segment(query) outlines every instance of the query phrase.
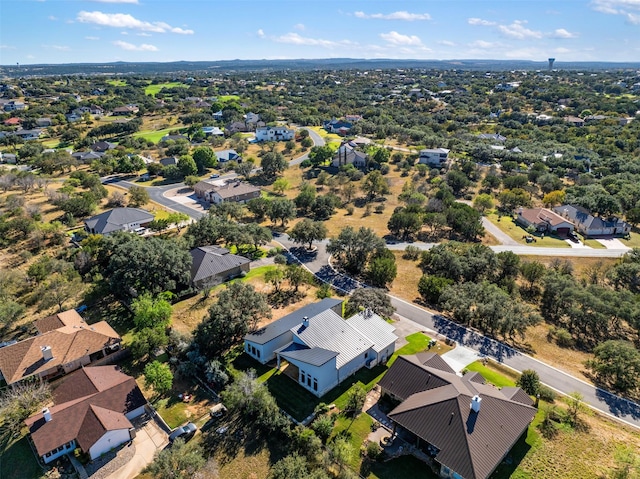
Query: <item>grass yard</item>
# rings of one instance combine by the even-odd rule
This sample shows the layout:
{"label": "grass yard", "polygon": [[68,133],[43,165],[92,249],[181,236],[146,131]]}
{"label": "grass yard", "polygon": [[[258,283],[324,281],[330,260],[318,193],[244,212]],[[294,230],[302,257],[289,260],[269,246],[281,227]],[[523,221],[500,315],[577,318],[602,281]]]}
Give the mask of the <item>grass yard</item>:
{"label": "grass yard", "polygon": [[584,239],[584,237],[580,237],[585,246],[587,246],[594,249],[606,249],[606,247],[597,241],[593,239]]}
{"label": "grass yard", "polygon": [[486,381],[500,388],[505,387],[514,387],[519,376],[517,372],[500,364],[490,361],[485,365],[480,361],[475,361],[466,367],[465,369],[472,372],[479,372],[486,380]]}
{"label": "grass yard", "polygon": [[533,235],[537,241],[534,243],[526,243],[526,240],[522,238],[530,234],[523,228],[516,224],[512,218],[508,216],[502,216],[499,221],[496,213],[485,215],[490,221],[506,234],[519,243],[525,245],[540,247],[571,248],[564,240],[554,237],[546,235],[542,238],[536,235]]}
{"label": "grass yard", "polygon": [[35,479],[44,478],[45,474],[39,465],[25,435],[19,438],[12,439],[0,455],[0,478],[5,479]]}
{"label": "grass yard", "polygon": [[640,231],[637,227],[633,227],[630,235],[630,239],[618,238],[624,245],[630,248],[633,248],[640,247]]}
{"label": "grass yard", "polygon": [[145,95],[154,96],[158,93],[165,88],[188,88],[188,86],[180,82],[166,82],[168,83],[155,84],[151,84],[145,87]]}
{"label": "grass yard", "polygon": [[371,464],[367,479],[437,479],[438,476],[434,475],[429,468],[421,461],[412,456],[403,456],[387,462],[375,462]]}
{"label": "grass yard", "polygon": [[361,413],[356,419],[342,415],[338,416],[331,435],[331,439],[339,435],[344,435],[349,441],[353,449],[353,454],[347,464],[354,470],[359,470],[362,459],[360,452],[361,447],[369,434],[374,421],[372,417],[365,413]]}
{"label": "grass yard", "polygon": [[111,79],[113,80],[108,80],[105,82],[112,86],[126,86],[127,84],[126,80],[119,80]]}
{"label": "grass yard", "polygon": [[145,139],[154,143],[158,143],[161,139],[161,138],[170,133],[179,129],[177,128],[166,128],[154,131],[150,130],[144,130],[134,133],[132,136]]}
{"label": "grass yard", "polygon": [[240,97],[237,95],[222,95],[217,98],[219,102],[225,103],[226,102],[235,101],[240,100]]}

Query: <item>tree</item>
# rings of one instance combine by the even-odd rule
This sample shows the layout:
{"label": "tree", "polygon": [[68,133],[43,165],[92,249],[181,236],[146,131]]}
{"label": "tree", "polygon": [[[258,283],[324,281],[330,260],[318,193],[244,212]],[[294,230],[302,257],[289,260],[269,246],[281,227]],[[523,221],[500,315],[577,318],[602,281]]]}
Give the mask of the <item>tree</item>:
{"label": "tree", "polygon": [[625,393],[634,393],[640,386],[640,353],[631,342],[618,340],[609,340],[597,346],[594,350],[594,359],[587,362],[587,366],[595,375],[598,380],[610,386],[616,390]]}
{"label": "tree", "polygon": [[304,214],[305,214],[310,210],[314,203],[316,198],[316,190],[314,186],[308,183],[304,183],[300,188],[300,192],[294,200],[297,208]]}
{"label": "tree", "polygon": [[389,250],[385,248],[376,251],[367,266],[366,273],[367,280],[372,286],[380,288],[386,288],[388,284],[392,283],[397,274],[397,268],[394,254]]}
{"label": "tree", "polygon": [[309,479],[310,477],[307,459],[303,456],[297,454],[293,454],[285,457],[276,462],[269,471],[268,479]]}
{"label": "tree", "polygon": [[82,288],[82,284],[79,275],[74,271],[66,274],[60,273],[53,274],[46,283],[42,285],[38,290],[40,301],[39,305],[43,308],[47,308],[53,305],[57,305],[60,312],[65,311],[64,303],[75,296]]}
{"label": "tree", "polygon": [[287,266],[285,270],[285,277],[294,289],[294,293],[298,292],[300,286],[304,284],[312,284],[314,276],[310,272],[300,265],[295,263]]}
{"label": "tree", "polygon": [[311,250],[314,241],[321,241],[325,239],[327,234],[327,229],[323,222],[315,221],[305,218],[294,226],[289,232],[290,238],[296,243],[308,244],[308,249]]}
{"label": "tree", "polygon": [[254,330],[260,320],[271,317],[271,309],[267,302],[265,295],[256,291],[251,285],[239,282],[235,282],[230,284],[218,294],[218,300],[209,309],[208,314],[196,330],[195,339],[202,351],[207,353],[210,358],[214,358],[244,337],[248,333]]}
{"label": "tree", "polygon": [[169,323],[172,312],[172,305],[161,295],[155,298],[150,293],[145,293],[133,300],[131,305],[133,310],[134,315],[133,319],[135,324],[138,329],[149,328],[165,328]]}
{"label": "tree", "polygon": [[369,202],[378,196],[386,194],[389,192],[389,183],[388,179],[384,177],[380,171],[375,170],[368,174],[364,179],[361,188],[367,195]]}
{"label": "tree", "polygon": [[131,346],[132,353],[135,358],[139,360],[150,356],[155,351],[168,345],[169,339],[164,328],[158,327],[147,327],[135,333],[133,342]]}
{"label": "tree", "polygon": [[333,193],[328,193],[330,194],[317,197],[314,202],[311,209],[312,209],[314,216],[316,220],[326,220],[330,218],[335,212],[335,207],[339,200]]}
{"label": "tree", "polygon": [[51,391],[49,385],[45,382],[32,380],[28,380],[15,383],[10,387],[5,387],[0,394],[0,415],[3,419],[3,429],[13,434],[19,433],[24,424],[24,420],[28,418],[51,399]]}
{"label": "tree", "polygon": [[290,185],[289,181],[285,178],[279,178],[274,181],[274,182],[272,186],[275,193],[282,195],[290,186]]}
{"label": "tree", "polygon": [[345,409],[345,412],[349,413],[352,417],[358,416],[361,412],[364,405],[367,393],[363,386],[359,383],[355,383],[349,391],[347,395],[347,401]]}
{"label": "tree", "polygon": [[523,262],[520,267],[520,273],[525,280],[529,282],[529,290],[533,290],[535,283],[539,281],[543,277],[546,272],[546,267],[538,261],[533,261],[529,262]]}
{"label": "tree", "polygon": [[523,389],[528,395],[534,396],[539,393],[540,385],[540,381],[538,373],[534,370],[529,369],[522,371],[522,373],[516,382],[516,385]]}
{"label": "tree", "polygon": [[511,212],[518,207],[523,206],[529,206],[531,202],[531,197],[529,193],[524,190],[519,188],[514,189],[510,190],[509,189],[505,190],[498,195],[498,201],[500,202],[501,206],[504,211]]}
{"label": "tree", "polygon": [[195,148],[192,154],[192,157],[197,167],[197,172],[202,173],[208,168],[215,168],[217,165],[217,158],[213,150],[206,146],[202,146]]}
{"label": "tree", "polygon": [[378,315],[385,318],[389,318],[395,313],[395,309],[392,305],[390,299],[385,290],[376,288],[357,288],[349,298],[346,305],[346,311],[345,313],[347,317],[354,315],[363,310],[369,310]]}
{"label": "tree", "polygon": [[392,234],[406,240],[410,238],[418,232],[422,227],[423,222],[420,213],[403,210],[401,210],[393,213],[388,222],[387,227]]}
{"label": "tree", "polygon": [[113,292],[125,297],[132,296],[146,292],[157,294],[164,291],[174,291],[183,289],[189,286],[191,279],[190,271],[192,260],[191,256],[183,244],[174,240],[157,237],[143,238],[136,237],[134,241],[126,241],[115,245],[106,269],[106,274]]}
{"label": "tree", "polygon": [[200,178],[196,176],[186,176],[183,181],[186,186],[192,188],[200,181]]}
{"label": "tree", "polygon": [[280,267],[276,266],[275,268],[267,270],[264,277],[265,282],[272,284],[276,293],[280,293],[280,286],[285,277],[284,270]]}
{"label": "tree", "polygon": [[250,200],[247,204],[247,208],[255,217],[256,221],[261,222],[264,218],[268,216],[270,209],[271,201],[261,196]]}
{"label": "tree", "polygon": [[263,155],[261,162],[261,164],[263,175],[267,178],[274,178],[288,168],[288,163],[282,154],[277,152],[268,152]]}
{"label": "tree", "polygon": [[183,155],[185,156],[180,157],[178,161],[177,166],[181,173],[182,177],[193,176],[198,173],[198,168],[195,161],[192,157],[188,155]]}
{"label": "tree", "polygon": [[358,274],[364,270],[372,253],[376,250],[385,247],[384,241],[376,235],[372,229],[364,227],[355,230],[349,226],[342,229],[337,237],[330,240],[327,246],[327,252],[335,256],[343,265],[348,271]]}
{"label": "tree", "polygon": [[278,198],[271,201],[270,208],[268,215],[272,222],[276,223],[276,220],[280,220],[283,227],[286,226],[287,221],[296,217],[296,211],[295,204],[291,200],[284,198]]}
{"label": "tree", "polygon": [[446,210],[447,223],[458,236],[461,239],[467,241],[475,241],[480,237],[484,236],[485,231],[482,225],[482,218],[479,212],[468,205],[461,203],[455,203]]}
{"label": "tree", "polygon": [[171,390],[173,383],[173,375],[168,364],[162,363],[156,360],[146,365],[144,369],[144,379],[145,387],[149,388],[150,387],[154,389],[159,395],[163,395]]}
{"label": "tree", "polygon": [[309,153],[309,158],[314,166],[319,166],[324,164],[328,161],[333,157],[333,149],[328,144],[323,146],[316,146],[312,147]]}
{"label": "tree", "polygon": [[453,170],[447,173],[446,180],[447,183],[451,188],[455,196],[459,196],[463,193],[465,189],[471,185],[471,182],[468,178],[466,174],[461,171]]}
{"label": "tree", "polygon": [[446,287],[454,283],[454,281],[450,279],[438,276],[424,275],[420,279],[418,285],[418,290],[422,298],[426,303],[434,305],[438,304],[441,293]]}
{"label": "tree", "polygon": [[563,204],[565,203],[566,193],[560,190],[555,190],[548,193],[543,197],[542,201],[545,207],[552,207]]}
{"label": "tree", "polygon": [[251,174],[251,173],[255,166],[252,162],[248,161],[244,161],[244,162],[239,163],[235,168],[236,173],[241,176],[246,180],[248,180]]}
{"label": "tree", "polygon": [[494,206],[493,198],[488,194],[479,194],[474,200],[473,205],[476,209],[482,213],[493,208]]}
{"label": "tree", "polygon": [[142,206],[146,204],[150,201],[150,197],[148,192],[144,187],[136,186],[131,186],[128,191],[129,201],[129,205],[133,207],[137,207]]}
{"label": "tree", "polygon": [[[204,452],[201,446],[197,445],[187,447],[183,439],[179,438],[173,442],[171,446],[163,449],[157,452],[152,463],[144,470],[155,478],[160,479],[191,479],[195,477],[200,469],[204,467],[207,462],[204,456]],[[219,476],[215,475],[206,475],[207,479],[215,479]]]}

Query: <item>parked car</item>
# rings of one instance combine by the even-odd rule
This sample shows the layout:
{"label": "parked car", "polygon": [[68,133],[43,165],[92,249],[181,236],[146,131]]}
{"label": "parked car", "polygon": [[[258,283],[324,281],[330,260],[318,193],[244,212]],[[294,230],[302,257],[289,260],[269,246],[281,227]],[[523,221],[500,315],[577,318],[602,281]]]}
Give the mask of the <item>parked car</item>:
{"label": "parked car", "polygon": [[577,243],[579,242],[579,238],[577,234],[573,231],[572,231],[570,232],[569,232],[568,236],[571,241]]}
{"label": "parked car", "polygon": [[227,408],[221,403],[220,403],[210,408],[210,412],[209,413],[211,418],[217,418],[221,417],[227,412]]}
{"label": "parked car", "polygon": [[220,176],[220,174],[213,174],[209,177],[212,178],[219,178]]}
{"label": "parked car", "polygon": [[197,426],[193,423],[190,422],[184,426],[179,427],[174,430],[169,436],[169,440],[172,442],[179,438],[185,439],[185,441],[193,437],[193,436],[197,430]]}

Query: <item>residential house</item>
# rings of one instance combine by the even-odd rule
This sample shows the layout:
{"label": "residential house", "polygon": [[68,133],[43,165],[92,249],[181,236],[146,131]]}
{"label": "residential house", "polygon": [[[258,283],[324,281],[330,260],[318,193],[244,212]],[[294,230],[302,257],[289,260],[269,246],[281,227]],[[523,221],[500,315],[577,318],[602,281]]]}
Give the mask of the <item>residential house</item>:
{"label": "residential house", "polygon": [[446,165],[448,159],[449,149],[441,148],[434,149],[425,149],[421,150],[419,154],[419,158],[418,162],[421,164],[426,164],[433,167],[440,167]]}
{"label": "residential house", "polygon": [[206,137],[213,136],[224,136],[224,133],[220,128],[212,126],[206,126],[201,128],[203,132]]}
{"label": "residential house", "polygon": [[105,155],[103,153],[91,151],[85,152],[79,151],[81,152],[75,152],[70,155],[77,160],[86,164],[89,164],[95,160],[100,158]]}
{"label": "residential house", "polygon": [[232,161],[241,162],[242,160],[241,156],[233,149],[228,149],[224,150],[218,151],[215,152],[218,162],[225,162]]}
{"label": "residential house", "polygon": [[585,123],[584,120],[578,117],[573,116],[569,116],[564,118],[564,121],[576,127],[583,127]]}
{"label": "residential house", "polygon": [[5,112],[24,110],[26,109],[26,106],[24,102],[19,101],[15,100],[11,100],[11,101],[5,103],[3,108]]}
{"label": "residential house", "polygon": [[212,114],[214,120],[218,121],[222,121],[223,119],[223,114],[222,110],[219,111]]}
{"label": "residential house", "polygon": [[249,132],[253,129],[243,121],[235,121],[228,123],[225,127],[225,131],[228,136],[232,135],[239,132]]}
{"label": "residential house", "polygon": [[538,233],[554,233],[562,237],[566,237],[574,230],[574,226],[572,222],[567,220],[555,212],[545,208],[520,208],[517,215],[516,222],[526,229],[530,226],[533,225]]}
{"label": "residential house", "polygon": [[90,149],[95,152],[103,153],[109,150],[115,149],[117,145],[114,143],[112,143],[105,141],[94,142],[90,147]]}
{"label": "residential house", "polygon": [[483,134],[477,134],[478,138],[487,140],[503,142],[506,141],[507,138],[497,133],[493,134],[481,133]]}
{"label": "residential house", "polygon": [[176,157],[169,157],[161,159],[159,161],[160,165],[161,164],[165,167],[170,166],[172,165],[177,166],[179,159]]}
{"label": "residential house", "polygon": [[258,142],[265,141],[286,141],[294,139],[295,135],[295,130],[286,127],[280,126],[272,126],[268,127],[260,127],[256,129],[255,135]]}
{"label": "residential house", "polygon": [[219,284],[230,279],[240,276],[244,272],[249,272],[250,268],[250,260],[245,257],[231,254],[228,249],[215,246],[204,246],[195,248],[190,251],[193,260],[191,270],[191,281],[194,287],[198,289],[205,289]]}
{"label": "residential house", "polygon": [[361,151],[357,150],[357,143],[351,142],[343,142],[334,155],[332,162],[332,167],[338,167],[350,164],[352,164],[357,168],[366,168],[368,161],[368,155]]}
{"label": "residential house", "polygon": [[70,310],[35,321],[35,326],[39,334],[0,349],[0,375],[10,385],[33,376],[43,379],[49,379],[71,372],[119,349],[121,338],[105,320],[89,326],[75,310]]}
{"label": "residential house", "polygon": [[500,91],[509,92],[513,91],[519,87],[521,83],[517,82],[508,82],[506,83],[501,83],[497,84],[494,88],[494,91]]}
{"label": "residential house", "polygon": [[16,154],[0,152],[0,161],[9,164],[16,164],[17,162],[17,156]]}
{"label": "residential house", "polygon": [[18,136],[24,140],[25,141],[32,140],[36,140],[40,137],[42,133],[42,129],[37,128],[35,129],[21,129],[17,130],[14,134]]}
{"label": "residential house", "polygon": [[575,225],[575,229],[586,237],[609,236],[625,236],[631,232],[631,225],[614,216],[606,218],[591,215],[589,211],[579,206],[567,205],[563,205],[554,208],[553,210],[562,217],[571,222]]}
{"label": "residential house", "polygon": [[387,415],[394,425],[394,432],[400,434],[422,452],[432,458],[439,471],[440,477],[462,479],[485,479],[489,477],[527,430],[536,413],[532,399],[519,387],[504,387],[500,389],[488,384],[479,373],[468,373],[460,377],[435,353],[423,353],[410,356],[399,356],[379,383],[383,396],[387,396],[393,401],[400,404]]}
{"label": "residential house", "polygon": [[260,116],[257,114],[250,112],[243,116],[246,124],[257,124],[260,120]]}
{"label": "residential house", "polygon": [[215,204],[219,204],[225,202],[233,202],[244,203],[261,195],[261,189],[248,183],[237,180],[232,180],[224,184],[220,184],[220,182],[212,182],[202,181],[194,185],[194,191],[198,197]]}
{"label": "residential house", "polygon": [[199,108],[205,108],[207,109],[211,107],[211,104],[203,100],[199,100],[201,101],[197,101],[194,105],[194,107]]}
{"label": "residential house", "polygon": [[39,127],[47,127],[52,125],[53,123],[51,118],[40,118],[36,119],[36,125]]}
{"label": "residential house", "polygon": [[85,230],[91,234],[98,234],[107,235],[116,231],[132,231],[138,228],[143,227],[154,220],[154,215],[140,208],[122,207],[109,210],[85,220]]}
{"label": "residential house", "polygon": [[7,126],[18,126],[22,123],[22,119],[15,117],[11,117],[3,122],[4,125]]}
{"label": "residential house", "polygon": [[355,123],[362,120],[364,118],[360,115],[354,114],[347,114],[349,115],[345,115],[345,121],[352,123]]}
{"label": "residential house", "polygon": [[65,454],[72,453],[77,447],[93,460],[134,438],[134,427],[130,421],[144,414],[147,403],[134,378],[123,373],[115,366],[98,366],[81,369],[63,378],[53,391],[53,405],[30,417],[25,421],[37,456],[46,464]]}
{"label": "residential house", "polygon": [[127,116],[135,114],[139,112],[139,107],[135,105],[128,105],[124,106],[118,107],[112,110],[112,115],[117,116]]}
{"label": "residential house", "polygon": [[286,374],[293,378],[303,387],[315,395],[320,397],[365,366],[369,368],[386,361],[394,353],[397,337],[394,333],[395,327],[370,311],[363,311],[345,321],[341,316],[342,306],[341,301],[328,298],[320,302],[306,306],[260,329],[245,336],[244,347],[245,352],[263,364],[276,359],[278,368],[282,367],[282,360],[287,360]]}
{"label": "residential house", "polygon": [[334,119],[327,121],[323,122],[323,127],[326,131],[344,136],[349,133],[349,132],[353,126],[351,122],[340,120]]}
{"label": "residential house", "polygon": [[188,136],[180,134],[168,134],[163,136],[160,140],[160,142],[175,141],[184,140],[189,141],[189,140]]}

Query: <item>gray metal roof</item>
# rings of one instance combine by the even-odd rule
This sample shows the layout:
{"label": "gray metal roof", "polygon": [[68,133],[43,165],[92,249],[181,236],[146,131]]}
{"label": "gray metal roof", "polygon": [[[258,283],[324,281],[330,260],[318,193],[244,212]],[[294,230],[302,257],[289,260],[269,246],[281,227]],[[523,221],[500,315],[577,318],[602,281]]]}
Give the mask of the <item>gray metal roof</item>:
{"label": "gray metal roof", "polygon": [[[436,460],[467,479],[488,478],[528,426],[536,413],[530,398],[511,387],[504,392],[490,385],[479,383],[477,377],[471,375],[462,377],[427,366],[418,367],[421,363],[416,357],[399,357],[379,384],[394,378],[400,383],[392,382],[391,387],[405,386],[404,391],[412,384],[419,385],[426,372],[431,382],[435,377],[442,385],[431,389],[425,383],[422,391],[412,394],[389,414],[390,419],[438,449]],[[475,395],[481,398],[479,413],[471,411],[470,404]],[[407,374],[407,365],[413,365],[414,376]],[[395,374],[394,369],[405,370],[403,375]]]}
{"label": "gray metal roof", "polygon": [[280,352],[281,356],[288,359],[299,360],[307,364],[319,367],[326,363],[340,354],[338,352],[316,347],[317,348],[299,349],[288,351],[285,350]]}
{"label": "gray metal roof", "polygon": [[363,335],[374,344],[374,351],[379,352],[395,342],[398,338],[394,333],[396,328],[391,324],[385,321],[375,313],[371,313],[366,311],[362,311],[348,319],[347,323]]}
{"label": "gray metal roof", "polygon": [[142,209],[136,208],[122,207],[109,210],[85,220],[85,223],[89,229],[94,231],[99,234],[104,234],[116,231],[122,230],[124,225],[134,223],[145,223],[153,221],[154,217],[152,214]]}
{"label": "gray metal roof", "polygon": [[331,298],[326,298],[321,301],[307,305],[279,319],[252,333],[246,335],[244,339],[257,344],[264,344],[278,337],[303,321],[303,317],[312,317],[324,311],[334,307],[342,303],[342,300]]}
{"label": "gray metal roof", "polygon": [[248,258],[232,254],[227,249],[214,246],[203,246],[191,250],[190,253],[193,259],[191,270],[191,277],[192,281],[196,281],[223,273],[250,262]]}
{"label": "gray metal roof", "polygon": [[311,348],[322,348],[338,352],[336,364],[338,369],[359,355],[364,353],[374,345],[373,343],[332,310],[329,309],[309,318],[307,327],[302,322],[291,328],[291,332]]}

